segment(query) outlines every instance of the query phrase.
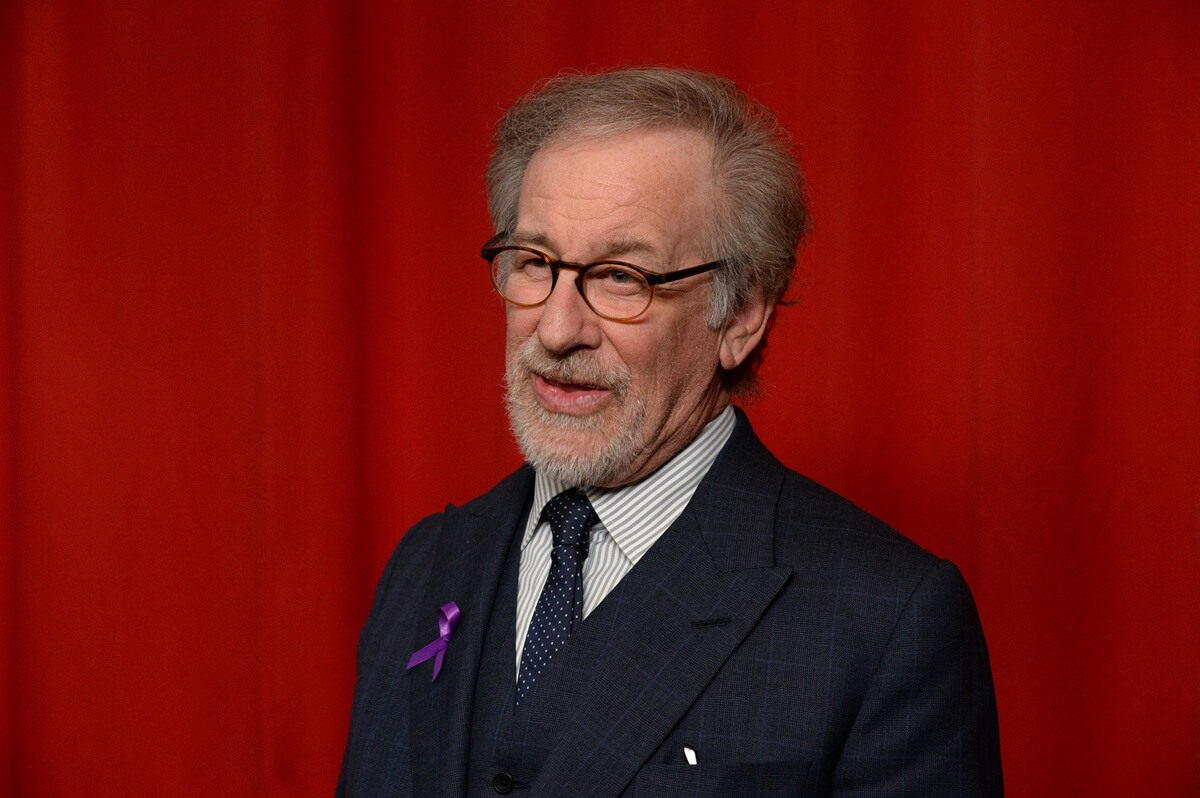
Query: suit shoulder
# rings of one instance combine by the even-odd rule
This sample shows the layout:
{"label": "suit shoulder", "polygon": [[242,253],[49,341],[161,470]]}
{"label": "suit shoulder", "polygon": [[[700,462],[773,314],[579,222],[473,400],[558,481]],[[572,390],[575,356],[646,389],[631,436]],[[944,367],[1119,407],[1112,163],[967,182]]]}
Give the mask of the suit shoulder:
{"label": "suit shoulder", "polygon": [[490,516],[506,512],[515,501],[521,501],[532,491],[533,471],[527,466],[521,466],[507,476],[486,492],[458,507],[449,504],[446,510],[457,509],[472,515],[483,516]]}
{"label": "suit shoulder", "polygon": [[824,606],[828,616],[843,619],[845,634],[855,637],[859,650],[879,651],[896,639],[896,631],[906,612],[915,613],[913,621],[932,622],[943,636],[969,634],[982,639],[977,612],[968,586],[956,564],[934,555],[845,498],[807,478],[789,471],[784,479],[776,511],[775,563],[792,568],[794,585],[805,612],[822,615],[816,608]]}
{"label": "suit shoulder", "polygon": [[890,526],[837,493],[798,473],[787,469],[776,510],[778,533],[777,556],[781,562],[794,566],[809,565],[819,561],[826,568],[831,566],[830,559],[835,558],[842,567],[863,568],[895,576],[900,572],[909,572],[919,580],[932,570],[953,565],[924,549]]}
{"label": "suit shoulder", "polygon": [[509,507],[514,497],[528,492],[532,479],[529,469],[522,467],[511,473],[486,492],[460,505],[449,503],[443,510],[426,516],[409,528],[400,541],[397,548],[407,548],[428,545],[438,536],[445,518],[448,514],[460,512],[476,516],[488,516]]}
{"label": "suit shoulder", "polygon": [[[444,536],[462,528],[460,515],[484,516],[511,521],[513,501],[520,506],[532,480],[527,469],[522,468],[511,474],[486,493],[458,507],[450,503],[442,511],[430,514],[411,526],[396,544],[378,581],[370,616],[375,617],[386,604],[405,601],[405,597],[421,595],[436,563],[455,549],[455,540],[442,541]],[[370,617],[361,639],[366,640],[371,630]],[[501,510],[507,505],[507,517]],[[462,543],[469,543],[469,538],[463,538]],[[501,526],[508,522],[500,520]]]}

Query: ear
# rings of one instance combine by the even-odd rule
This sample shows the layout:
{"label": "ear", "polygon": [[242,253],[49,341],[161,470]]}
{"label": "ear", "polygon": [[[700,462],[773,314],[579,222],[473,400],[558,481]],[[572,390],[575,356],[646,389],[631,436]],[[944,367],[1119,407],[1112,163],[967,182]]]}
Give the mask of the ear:
{"label": "ear", "polygon": [[721,367],[726,371],[731,371],[738,367],[756,348],[765,334],[775,308],[775,302],[766,300],[758,290],[738,309],[722,331],[719,350],[719,359]]}

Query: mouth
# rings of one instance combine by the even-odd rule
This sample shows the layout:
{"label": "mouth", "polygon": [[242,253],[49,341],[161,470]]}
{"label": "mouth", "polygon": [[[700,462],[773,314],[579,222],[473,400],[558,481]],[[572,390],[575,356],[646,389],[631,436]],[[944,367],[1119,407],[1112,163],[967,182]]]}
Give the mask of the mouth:
{"label": "mouth", "polygon": [[566,382],[532,371],[532,378],[535,394],[544,408],[553,412],[575,415],[586,415],[597,411],[612,395],[612,391],[604,386],[587,383]]}

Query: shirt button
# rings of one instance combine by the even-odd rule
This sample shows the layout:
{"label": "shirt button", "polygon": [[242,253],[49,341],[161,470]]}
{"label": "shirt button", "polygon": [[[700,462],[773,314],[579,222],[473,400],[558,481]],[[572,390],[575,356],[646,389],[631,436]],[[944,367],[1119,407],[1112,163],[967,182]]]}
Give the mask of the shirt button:
{"label": "shirt button", "polygon": [[500,794],[508,794],[514,789],[514,779],[509,773],[502,771],[494,776],[492,784],[496,792]]}

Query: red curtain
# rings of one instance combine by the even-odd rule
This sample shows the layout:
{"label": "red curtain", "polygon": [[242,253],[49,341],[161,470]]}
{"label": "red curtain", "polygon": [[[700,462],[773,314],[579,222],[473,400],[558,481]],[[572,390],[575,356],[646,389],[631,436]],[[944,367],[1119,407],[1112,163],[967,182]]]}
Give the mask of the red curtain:
{"label": "red curtain", "polygon": [[1200,6],[1190,0],[946,2],[593,2],[573,6],[535,0],[454,3],[312,0],[297,3],[25,0],[0,6],[0,254],[4,261],[0,462],[0,793],[18,795],[330,795],[348,725],[355,641],[382,563],[399,536],[420,516],[480,493],[518,463],[500,408],[503,318],[476,250],[489,234],[481,182],[492,124],[505,104],[558,69],[668,62],[728,74],[777,111],[793,135],[812,185],[817,231],[803,258],[796,305],[781,312],[763,371],[770,393],[749,410],[759,432],[784,462],[832,486],[966,571],[986,626],[998,690],[1005,771],[1011,795],[1196,795],[1200,790],[1200,55]]}

